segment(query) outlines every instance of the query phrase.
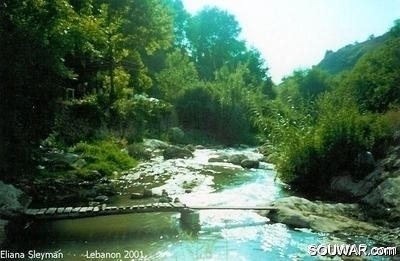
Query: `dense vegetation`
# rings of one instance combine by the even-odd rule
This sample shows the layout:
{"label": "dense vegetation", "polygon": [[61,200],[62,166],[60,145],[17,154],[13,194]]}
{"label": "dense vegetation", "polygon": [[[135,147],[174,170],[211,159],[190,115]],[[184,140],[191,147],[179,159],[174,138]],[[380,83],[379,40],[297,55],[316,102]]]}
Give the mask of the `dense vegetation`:
{"label": "dense vegetation", "polygon": [[382,37],[372,37],[364,43],[350,45],[335,53],[330,51],[319,65],[308,70],[296,71],[278,86],[274,85],[268,75],[268,69],[259,51],[248,46],[240,37],[241,28],[233,15],[217,8],[207,7],[193,16],[186,12],[180,0],[112,0],[56,0],[52,1],[32,0],[13,1],[5,0],[0,3],[0,51],[1,92],[0,165],[2,178],[17,178],[23,175],[34,174],[44,148],[49,147],[81,154],[89,164],[74,170],[78,175],[85,175],[93,168],[103,175],[109,175],[123,167],[131,167],[137,162],[129,157],[123,148],[134,148],[136,143],[147,137],[171,139],[170,128],[179,127],[188,135],[180,142],[214,142],[230,145],[242,143],[264,143],[283,180],[303,191],[323,191],[332,176],[350,173],[356,178],[363,177],[354,161],[360,153],[371,151],[378,157],[395,130],[399,128],[400,66],[400,22],[396,22],[394,27]]}
{"label": "dense vegetation", "polygon": [[[297,189],[305,193],[321,195],[328,189],[332,177],[350,174],[356,180],[361,178],[368,174],[368,169],[363,169],[357,160],[363,153],[370,151],[376,158],[382,156],[384,151],[399,131],[400,115],[399,106],[400,76],[400,22],[396,21],[395,26],[381,38],[387,39],[378,45],[374,39],[352,47],[356,49],[363,48],[371,44],[376,47],[368,50],[355,61],[353,56],[348,56],[340,72],[333,68],[336,73],[330,73],[321,69],[332,61],[344,60],[343,48],[336,53],[332,53],[321,62],[322,66],[317,66],[305,71],[295,71],[292,76],[286,78],[279,87],[278,99],[256,104],[253,113],[255,123],[264,130],[265,138],[269,143],[267,147],[272,159],[276,163],[280,177]],[[354,62],[354,66],[347,70],[347,65]]]}
{"label": "dense vegetation", "polygon": [[62,151],[70,150],[80,142],[102,145],[101,140],[113,140],[120,144],[130,144],[140,141],[145,137],[169,138],[168,132],[171,127],[179,126],[189,133],[225,144],[254,142],[254,130],[248,117],[249,97],[254,94],[273,95],[272,84],[259,51],[248,47],[239,37],[241,29],[233,16],[216,8],[207,8],[193,16],[188,15],[179,0],[146,0],[142,1],[124,0],[107,1],[99,0],[60,0],[50,1],[34,0],[12,1],[5,0],[0,3],[1,96],[1,140],[0,157],[1,175],[5,178],[16,178],[34,173],[44,147],[55,147]]}

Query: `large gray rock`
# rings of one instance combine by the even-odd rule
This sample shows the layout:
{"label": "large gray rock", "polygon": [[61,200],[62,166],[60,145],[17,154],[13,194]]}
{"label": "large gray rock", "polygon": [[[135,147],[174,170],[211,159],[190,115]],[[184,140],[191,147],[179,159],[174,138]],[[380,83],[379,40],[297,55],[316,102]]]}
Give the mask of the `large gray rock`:
{"label": "large gray rock", "polygon": [[275,201],[273,204],[278,209],[275,211],[270,211],[267,216],[274,222],[283,223],[294,228],[309,228],[319,232],[338,232],[343,231],[367,234],[377,230],[378,228],[368,223],[359,220],[358,213],[362,213],[358,205],[354,204],[345,204],[339,203],[335,204],[319,202],[313,202],[303,198],[292,196],[290,197],[282,198]]}
{"label": "large gray rock", "polygon": [[259,168],[259,164],[260,165],[258,160],[254,160],[246,159],[244,160],[242,160],[240,165],[244,168],[250,169],[251,168]]}
{"label": "large gray rock", "polygon": [[128,147],[128,151],[130,155],[139,159],[149,160],[152,158],[162,155],[162,151],[170,146],[168,143],[160,140],[154,139],[144,139],[142,143],[134,144],[130,144]]}
{"label": "large gray rock", "polygon": [[227,162],[228,160],[228,156],[226,155],[220,155],[218,156],[209,158],[208,161],[209,162]]}
{"label": "large gray rock", "polygon": [[243,160],[247,160],[249,158],[246,155],[242,154],[232,154],[234,155],[230,155],[227,160],[230,163],[236,165],[241,165],[241,163]]}
{"label": "large gray rock", "polygon": [[399,169],[400,169],[400,155],[397,155],[396,151],[392,151],[388,156],[381,160],[380,164],[381,164],[385,171],[393,171]]}
{"label": "large gray rock", "polygon": [[193,157],[193,156],[192,152],[188,149],[187,148],[183,148],[176,146],[168,146],[163,152],[163,156],[165,160],[169,159],[182,158],[188,158]]}
{"label": "large gray rock", "polygon": [[17,211],[23,209],[27,203],[26,198],[24,198],[24,194],[21,190],[16,188],[12,185],[6,184],[1,181],[0,182],[0,210],[6,210]]}
{"label": "large gray rock", "polygon": [[236,152],[228,151],[220,152],[216,155],[212,157],[207,161],[212,162],[225,162],[244,167],[245,168],[258,168],[259,163],[264,159],[263,155],[255,151],[253,151],[249,149],[246,149],[239,152],[235,151]]}
{"label": "large gray rock", "polygon": [[[21,190],[16,188],[12,185],[5,184],[0,180],[0,215],[7,215],[23,210],[29,203],[31,199],[27,198]],[[6,238],[5,228],[8,222],[0,219],[0,247]]]}
{"label": "large gray rock", "polygon": [[356,200],[361,198],[367,195],[381,181],[382,177],[382,173],[380,169],[376,169],[366,177],[358,182],[354,180],[351,175],[340,176],[332,178],[331,183],[331,192],[342,195],[342,198],[346,197],[351,200]]}
{"label": "large gray rock", "polygon": [[361,201],[369,206],[375,210],[375,214],[390,221],[391,220],[400,220],[400,175],[395,177],[387,178],[380,184],[370,193],[364,197]]}

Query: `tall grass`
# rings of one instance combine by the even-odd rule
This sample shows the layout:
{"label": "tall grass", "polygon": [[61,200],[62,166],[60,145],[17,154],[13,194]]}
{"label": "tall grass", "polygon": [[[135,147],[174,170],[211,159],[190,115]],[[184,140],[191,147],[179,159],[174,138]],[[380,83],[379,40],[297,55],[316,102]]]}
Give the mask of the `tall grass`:
{"label": "tall grass", "polygon": [[387,118],[398,118],[400,114],[393,112],[385,116],[371,113],[360,113],[356,104],[350,99],[340,98],[333,92],[322,95],[310,108],[303,107],[293,107],[286,105],[275,106],[273,120],[268,119],[266,128],[267,136],[275,149],[273,157],[280,178],[300,191],[318,194],[326,190],[331,178],[346,173],[351,173],[358,179],[359,172],[355,168],[355,159],[360,152],[373,151],[377,144],[391,136],[392,132]]}
{"label": "tall grass", "polygon": [[133,158],[129,156],[127,152],[118,144],[111,140],[104,140],[91,143],[81,142],[75,145],[73,149],[74,153],[78,153],[84,158],[87,163],[80,171],[80,175],[89,175],[94,170],[105,176],[111,176],[115,171],[118,172],[131,168],[137,165],[137,161]]}

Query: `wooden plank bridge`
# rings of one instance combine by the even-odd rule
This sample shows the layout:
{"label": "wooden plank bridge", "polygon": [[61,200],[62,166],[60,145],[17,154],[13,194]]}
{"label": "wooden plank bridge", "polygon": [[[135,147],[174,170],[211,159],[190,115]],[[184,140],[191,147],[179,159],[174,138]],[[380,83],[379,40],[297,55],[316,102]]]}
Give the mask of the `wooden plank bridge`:
{"label": "wooden plank bridge", "polygon": [[31,220],[52,220],[67,219],[84,218],[100,216],[117,215],[137,213],[167,212],[183,212],[193,210],[210,210],[214,209],[219,210],[276,210],[276,207],[266,206],[257,206],[253,207],[247,206],[187,206],[181,203],[153,203],[151,204],[127,206],[112,206],[80,207],[68,207],[50,208],[28,209],[25,210],[20,214],[24,217]]}
{"label": "wooden plank bridge", "polygon": [[192,229],[198,229],[199,217],[198,210],[205,210],[266,210],[273,211],[278,209],[272,206],[192,206],[187,206],[181,203],[151,203],[151,204],[127,206],[106,206],[106,205],[91,207],[69,207],[33,208],[28,208],[22,211],[15,213],[0,213],[0,218],[13,220],[18,219],[28,221],[62,220],[63,219],[76,219],[114,215],[118,215],[138,213],[170,212],[180,212],[181,216],[180,218],[183,225]]}
{"label": "wooden plank bridge", "polygon": [[69,219],[86,218],[100,216],[117,215],[137,213],[165,212],[180,212],[186,207],[182,204],[178,203],[154,203],[152,204],[141,205],[125,206],[107,206],[85,207],[68,207],[50,208],[30,209],[26,209],[22,214],[25,218],[33,220],[50,220]]}

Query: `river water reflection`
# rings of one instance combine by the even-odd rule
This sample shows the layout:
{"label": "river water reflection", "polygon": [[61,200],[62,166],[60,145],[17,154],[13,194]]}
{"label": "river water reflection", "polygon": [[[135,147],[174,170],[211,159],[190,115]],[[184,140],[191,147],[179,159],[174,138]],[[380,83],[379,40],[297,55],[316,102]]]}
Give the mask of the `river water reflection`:
{"label": "river water reflection", "polygon": [[[333,239],[331,235],[314,233],[307,230],[290,229],[282,224],[270,224],[267,219],[250,210],[201,210],[200,215],[201,230],[197,233],[192,233],[182,230],[179,223],[179,213],[159,213],[135,214],[49,222],[42,224],[32,224],[26,239],[11,247],[15,251],[35,250],[39,252],[50,252],[59,251],[63,253],[63,260],[219,260],[319,260],[307,254],[307,245],[325,243]],[[264,205],[277,198],[286,195],[280,183],[274,181],[275,171],[267,167],[255,170],[244,170],[229,164],[209,164],[207,159],[219,151],[202,149],[197,150],[193,159],[163,161],[159,159],[145,165],[126,177],[127,184],[141,181],[137,172],[153,174],[163,181],[153,191],[158,192],[165,188],[174,197],[178,197],[180,201],[188,205],[229,206],[251,206]],[[128,205],[135,204],[127,195],[123,194],[113,200],[113,204]],[[190,193],[185,193],[183,184],[196,180]],[[230,149],[230,153],[238,153]],[[125,191],[130,191],[128,185]]]}

